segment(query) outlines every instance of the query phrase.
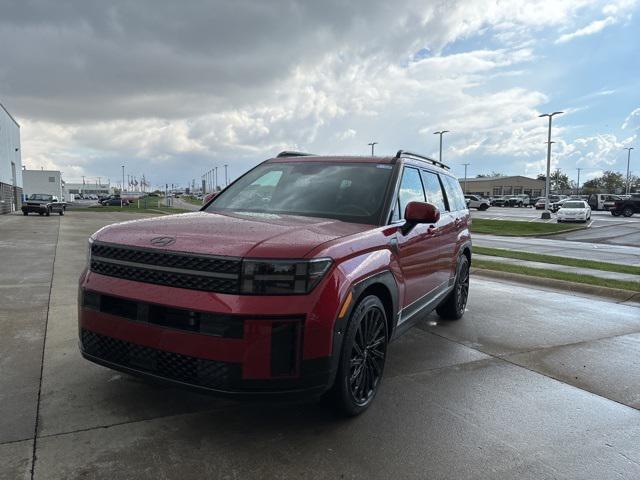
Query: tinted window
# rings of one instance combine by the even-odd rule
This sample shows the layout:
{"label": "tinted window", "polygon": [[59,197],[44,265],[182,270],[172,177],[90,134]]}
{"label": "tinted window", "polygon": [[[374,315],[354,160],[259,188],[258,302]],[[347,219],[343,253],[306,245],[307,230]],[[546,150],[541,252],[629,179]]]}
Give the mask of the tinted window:
{"label": "tinted window", "polygon": [[390,165],[366,164],[337,164],[305,161],[301,162],[269,163],[258,166],[216,197],[205,211],[212,212],[225,210],[232,211],[313,216],[338,219],[358,223],[377,224],[382,211],[384,195],[393,169]]}
{"label": "tinted window", "polygon": [[442,175],[441,178],[443,182],[447,197],[449,205],[451,211],[465,210],[467,208],[463,193],[459,183],[455,178],[444,175]]}
{"label": "tinted window", "polygon": [[446,208],[442,189],[437,175],[433,173],[425,171],[422,171],[422,176],[426,197],[426,201],[434,205],[442,212],[446,211]]}
{"label": "tinted window", "polygon": [[425,198],[419,171],[415,168],[405,167],[403,173],[400,188],[399,197],[400,209],[399,213],[403,219],[406,206],[409,202],[415,201],[424,202]]}

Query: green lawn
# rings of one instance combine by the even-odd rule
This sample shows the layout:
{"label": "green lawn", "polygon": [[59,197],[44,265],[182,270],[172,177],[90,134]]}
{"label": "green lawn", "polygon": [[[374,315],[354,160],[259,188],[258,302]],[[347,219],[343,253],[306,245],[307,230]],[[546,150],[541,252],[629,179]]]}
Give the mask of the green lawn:
{"label": "green lawn", "polygon": [[555,279],[597,286],[621,289],[636,292],[640,292],[640,282],[606,279],[592,276],[570,273],[547,269],[541,269],[515,265],[486,260],[473,260],[473,266],[477,268],[520,274],[537,277]]}
{"label": "green lawn", "polygon": [[199,206],[201,207],[203,204],[202,200],[196,198],[192,196],[188,196],[184,195],[186,196],[181,196],[180,199],[188,203]]}
{"label": "green lawn", "polygon": [[582,259],[569,258],[543,254],[533,253],[504,249],[474,246],[473,252],[479,254],[497,257],[509,258],[553,264],[615,272],[622,273],[640,275],[640,266],[625,265]]}
{"label": "green lawn", "polygon": [[68,209],[71,211],[82,211],[105,212],[122,212],[139,213],[162,214],[184,213],[189,211],[189,210],[178,208],[170,208],[163,206],[163,199],[160,197],[146,197],[135,201],[126,206],[105,206],[97,205],[89,207],[76,208]]}
{"label": "green lawn", "polygon": [[473,219],[471,229],[472,233],[489,234],[508,236],[535,235],[557,233],[581,229],[585,226],[568,226],[564,224],[536,222],[513,221],[509,221],[486,219]]}

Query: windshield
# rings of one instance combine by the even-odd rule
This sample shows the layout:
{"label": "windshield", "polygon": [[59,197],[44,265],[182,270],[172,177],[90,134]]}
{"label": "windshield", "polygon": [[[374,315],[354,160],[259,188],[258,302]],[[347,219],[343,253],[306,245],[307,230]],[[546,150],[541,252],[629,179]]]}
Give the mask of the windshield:
{"label": "windshield", "polygon": [[571,201],[567,202],[563,202],[562,208],[567,209],[576,209],[585,208],[585,206],[584,202],[580,202]]}
{"label": "windshield", "polygon": [[377,224],[382,213],[384,196],[394,167],[387,164],[338,164],[304,161],[306,162],[269,163],[258,166],[221,193],[213,201],[205,210],[209,212],[225,211],[299,215],[332,218],[356,223]]}
{"label": "windshield", "polygon": [[53,195],[41,194],[33,194],[28,197],[28,200],[45,201],[51,201],[53,197],[51,196]]}

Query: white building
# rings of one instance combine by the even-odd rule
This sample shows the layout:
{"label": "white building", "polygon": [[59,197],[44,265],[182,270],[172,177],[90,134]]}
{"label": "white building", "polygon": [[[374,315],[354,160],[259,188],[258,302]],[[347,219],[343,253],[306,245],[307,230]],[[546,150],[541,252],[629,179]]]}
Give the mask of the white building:
{"label": "white building", "polygon": [[38,193],[45,194],[49,194],[55,196],[61,201],[66,200],[65,183],[62,179],[60,171],[52,170],[22,170],[23,182],[23,191],[25,196]]}
{"label": "white building", "polygon": [[22,195],[22,171],[20,137],[20,126],[0,102],[0,214],[8,213],[20,208]]}
{"label": "white building", "polygon": [[79,194],[109,195],[111,193],[111,188],[109,183],[105,184],[95,182],[93,183],[85,182],[87,183],[66,183],[66,191],[70,194],[78,195]]}

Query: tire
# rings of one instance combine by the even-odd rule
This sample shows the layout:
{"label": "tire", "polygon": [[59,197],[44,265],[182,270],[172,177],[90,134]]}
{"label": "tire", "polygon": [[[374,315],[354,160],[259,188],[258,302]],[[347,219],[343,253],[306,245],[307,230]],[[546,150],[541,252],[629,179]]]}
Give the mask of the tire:
{"label": "tire", "polygon": [[488,205],[484,204],[483,204],[478,207],[479,212],[480,211],[486,211],[489,207]]}
{"label": "tire", "polygon": [[338,370],[333,388],[329,393],[333,398],[333,403],[340,413],[349,416],[356,416],[362,413],[370,406],[378,391],[382,379],[386,357],[388,338],[386,313],[383,305],[379,298],[373,295],[369,295],[360,301],[352,313],[345,333]]}
{"label": "tire", "polygon": [[557,222],[558,223],[562,223],[562,221],[558,219]]}
{"label": "tire", "polygon": [[38,212],[40,216],[43,216],[44,214],[44,212]]}
{"label": "tire", "polygon": [[27,211],[23,211],[23,215],[26,216],[28,216],[28,212]]}
{"label": "tire", "polygon": [[59,213],[60,216],[63,216],[64,214],[64,210],[60,210]]}
{"label": "tire", "polygon": [[618,211],[611,210],[611,214],[616,217],[620,216],[621,213]]}
{"label": "tire", "polygon": [[628,206],[622,210],[622,215],[625,217],[630,217],[632,216],[634,212],[632,208]]}
{"label": "tire", "polygon": [[458,260],[456,275],[453,291],[449,295],[435,310],[441,318],[448,320],[459,320],[464,314],[468,298],[469,286],[469,261],[465,255],[461,255]]}
{"label": "tire", "polygon": [[47,211],[45,213],[46,216],[50,216],[51,212],[48,208]]}

